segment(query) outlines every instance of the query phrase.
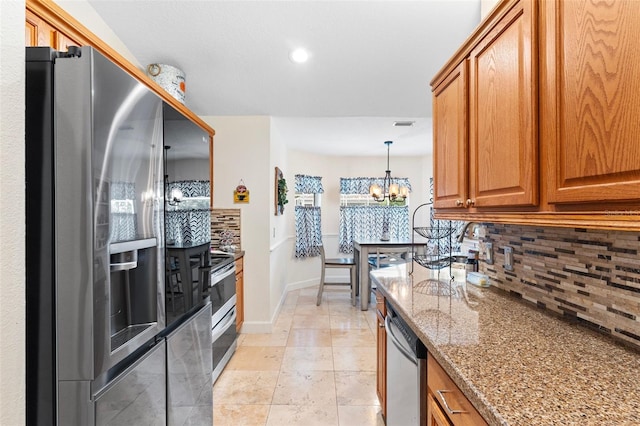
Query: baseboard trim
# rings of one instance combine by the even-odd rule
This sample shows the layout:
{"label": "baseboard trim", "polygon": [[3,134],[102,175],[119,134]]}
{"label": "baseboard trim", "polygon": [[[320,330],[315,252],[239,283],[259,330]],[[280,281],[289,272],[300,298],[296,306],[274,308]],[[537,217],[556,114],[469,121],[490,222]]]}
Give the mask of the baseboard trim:
{"label": "baseboard trim", "polygon": [[265,321],[244,321],[241,330],[242,334],[248,333],[249,334],[258,334],[271,333],[273,329],[273,324],[269,322]]}

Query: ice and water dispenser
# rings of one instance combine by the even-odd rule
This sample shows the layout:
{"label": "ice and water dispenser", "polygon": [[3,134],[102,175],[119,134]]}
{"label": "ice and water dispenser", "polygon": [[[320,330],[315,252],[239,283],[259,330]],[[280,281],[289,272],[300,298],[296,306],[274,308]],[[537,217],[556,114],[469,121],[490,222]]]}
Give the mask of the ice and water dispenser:
{"label": "ice and water dispenser", "polygon": [[157,243],[155,238],[111,244],[110,253],[110,322],[111,352],[115,351],[144,331],[157,325],[158,317],[157,295],[158,252]]}

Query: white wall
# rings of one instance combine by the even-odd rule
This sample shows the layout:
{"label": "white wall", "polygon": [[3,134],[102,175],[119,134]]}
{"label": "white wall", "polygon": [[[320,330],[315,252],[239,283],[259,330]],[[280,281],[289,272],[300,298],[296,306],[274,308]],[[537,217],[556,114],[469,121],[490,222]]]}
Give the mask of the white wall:
{"label": "white wall", "polygon": [[494,7],[499,1],[500,0],[481,0],[481,19],[484,19],[487,15]]}
{"label": "white wall", "polygon": [[25,311],[25,253],[24,140],[24,108],[25,66],[24,33],[25,5],[24,1],[2,1],[0,3],[0,193],[1,204],[0,211],[0,287],[2,292],[0,298],[0,425],[17,425],[25,423],[25,351],[24,347]]}
{"label": "white wall", "polygon": [[[270,182],[271,203],[270,220],[270,267],[270,309],[271,321],[274,321],[288,284],[287,277],[287,272],[290,260],[293,256],[294,242],[289,231],[289,224],[295,220],[293,195],[294,191],[294,172],[292,168],[293,164],[289,162],[286,141],[281,135],[277,125],[278,119],[271,118],[270,149],[270,174],[267,178]],[[287,182],[287,198],[289,202],[285,204],[283,214],[275,216],[275,201],[276,187],[275,170],[276,166],[280,169]]]}
{"label": "white wall", "polygon": [[[270,280],[270,237],[271,217],[273,213],[273,171],[270,167],[270,118],[265,116],[225,117],[206,116],[201,118],[216,130],[214,141],[214,185],[213,204],[215,208],[241,208],[241,225],[242,229],[241,242],[242,248],[245,252],[244,271],[245,301],[245,330],[256,331],[270,331],[272,314]],[[242,179],[250,192],[250,202],[246,204],[233,204],[233,191]]]}
{"label": "white wall", "polygon": [[209,158],[208,157],[204,159],[191,159],[168,161],[167,166],[170,181],[195,180],[209,180],[210,177],[209,172]]}

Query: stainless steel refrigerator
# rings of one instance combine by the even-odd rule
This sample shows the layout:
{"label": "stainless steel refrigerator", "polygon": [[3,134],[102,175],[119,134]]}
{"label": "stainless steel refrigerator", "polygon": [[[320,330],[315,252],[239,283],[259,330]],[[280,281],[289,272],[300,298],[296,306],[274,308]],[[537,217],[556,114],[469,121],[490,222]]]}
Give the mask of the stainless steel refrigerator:
{"label": "stainless steel refrigerator", "polygon": [[[26,222],[27,316],[27,425],[163,425],[168,423],[167,394],[167,371],[173,368],[167,361],[168,341],[173,334],[165,333],[165,286],[163,128],[162,100],[143,84],[89,46],[62,53],[46,48],[27,48],[26,77],[26,184],[27,214]],[[181,321],[204,321],[195,313]],[[198,343],[198,334],[190,331],[192,341]],[[205,395],[199,404],[211,403]],[[207,304],[200,312],[211,312]],[[198,383],[193,391],[203,392]]]}

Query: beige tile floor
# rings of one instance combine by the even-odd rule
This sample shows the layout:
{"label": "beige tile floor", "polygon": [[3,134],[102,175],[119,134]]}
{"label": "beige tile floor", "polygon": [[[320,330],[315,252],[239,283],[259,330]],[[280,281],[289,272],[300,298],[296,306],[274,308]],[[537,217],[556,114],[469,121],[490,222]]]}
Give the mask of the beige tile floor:
{"label": "beige tile floor", "polygon": [[325,287],[321,306],[316,306],[317,287],[288,292],[272,334],[240,334],[237,351],[214,386],[214,425],[290,426],[384,426],[376,393],[376,346],[375,337],[376,323],[375,310],[371,309],[365,312],[351,305],[349,291],[345,286]]}

